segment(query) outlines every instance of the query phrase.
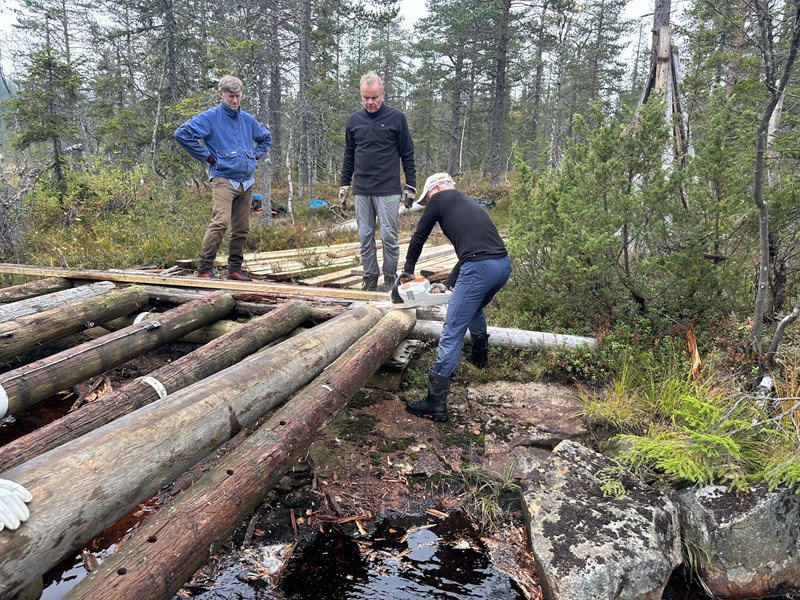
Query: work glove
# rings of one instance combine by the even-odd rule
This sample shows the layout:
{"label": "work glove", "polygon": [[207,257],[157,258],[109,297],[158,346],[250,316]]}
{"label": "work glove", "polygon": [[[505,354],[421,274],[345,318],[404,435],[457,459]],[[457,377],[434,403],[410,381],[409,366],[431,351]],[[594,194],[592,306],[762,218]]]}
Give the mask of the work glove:
{"label": "work glove", "polygon": [[449,290],[448,289],[444,284],[440,283],[432,283],[430,289],[431,293],[445,293]]}
{"label": "work glove", "polygon": [[28,490],[22,486],[10,480],[0,479],[0,530],[1,532],[4,528],[14,530],[18,528],[22,522],[26,521],[30,515],[29,511],[25,503],[32,501],[32,496]]}
{"label": "work glove", "polygon": [[339,189],[338,198],[340,206],[344,211],[347,206],[347,199],[349,195],[350,191],[350,186],[340,186]]}
{"label": "work glove", "polygon": [[406,283],[413,280],[415,278],[413,274],[414,273],[409,273],[404,271],[400,273],[398,277],[400,282],[402,283]]}
{"label": "work glove", "polygon": [[410,209],[414,202],[416,197],[416,188],[412,186],[406,184],[403,191],[403,203],[406,209]]}

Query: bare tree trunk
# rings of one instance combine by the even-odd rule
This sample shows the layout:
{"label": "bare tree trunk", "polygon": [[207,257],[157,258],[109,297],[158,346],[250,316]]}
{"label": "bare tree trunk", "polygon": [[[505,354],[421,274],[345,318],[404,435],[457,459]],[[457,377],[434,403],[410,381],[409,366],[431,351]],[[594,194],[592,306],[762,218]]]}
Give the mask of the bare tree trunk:
{"label": "bare tree trunk", "polygon": [[328,369],[291,400],[212,470],[142,527],[94,572],[72,589],[66,598],[85,600],[115,598],[171,597],[207,560],[214,544],[225,540],[239,523],[249,515],[296,460],[305,452],[317,433],[325,427],[364,384],[372,373],[387,359],[414,324],[414,317],[406,311],[391,311],[355,346],[351,348]]}
{"label": "bare tree trunk", "polygon": [[461,52],[458,52],[454,68],[453,86],[452,95],[452,107],[450,123],[450,137],[448,145],[447,172],[454,174],[458,166],[459,148],[459,129],[461,125],[461,119],[463,100],[463,58]]}
{"label": "bare tree trunk", "polygon": [[499,185],[502,166],[502,157],[503,137],[505,118],[505,107],[507,91],[507,70],[511,0],[500,0],[500,26],[497,44],[496,72],[490,146],[491,150],[491,162],[490,183],[493,187]]}
{"label": "bare tree trunk", "polygon": [[310,141],[310,113],[307,99],[310,77],[310,45],[309,38],[311,27],[311,0],[302,0],[300,7],[302,11],[300,20],[299,43],[299,64],[298,97],[297,106],[299,126],[298,187],[298,199],[311,194],[311,164]]}
{"label": "bare tree trunk", "polygon": [[261,215],[260,222],[263,228],[271,226],[272,201],[271,178],[271,156],[275,155],[275,147],[276,137],[274,129],[269,125],[270,109],[269,111],[268,79],[266,75],[271,71],[273,63],[279,61],[278,56],[272,56],[269,51],[271,47],[271,32],[269,26],[269,6],[267,2],[262,2],[260,8],[258,19],[259,25],[259,33],[261,41],[260,58],[260,64],[257,70],[258,94],[258,110],[259,120],[267,125],[273,135],[273,142],[270,149],[259,172],[259,179],[261,194]]}
{"label": "bare tree trunk", "polygon": [[174,0],[163,0],[162,5],[164,12],[165,57],[164,55],[168,86],[168,96],[171,102],[175,102],[178,98],[177,63],[176,47],[177,29],[177,23],[175,13]]}
{"label": "bare tree trunk", "polygon": [[282,117],[282,89],[280,59],[281,54],[280,42],[281,22],[280,5],[279,0],[267,0],[269,9],[269,18],[270,40],[269,50],[271,58],[270,69],[270,85],[269,104],[270,118],[269,122],[271,131],[273,135],[273,140],[270,152],[273,158],[272,167],[272,177],[279,182],[283,177],[283,140]]}
{"label": "bare tree trunk", "polygon": [[800,3],[796,2],[788,49],[781,73],[778,75],[779,66],[773,50],[774,41],[769,12],[769,5],[766,0],[757,0],[757,16],[766,85],[770,93],[770,98],[765,107],[758,127],[753,189],[753,200],[759,212],[759,257],[758,286],[755,303],[753,327],[751,333],[751,350],[763,368],[761,341],[766,297],[769,290],[769,270],[770,260],[769,243],[768,208],[763,196],[763,189],[765,173],[765,156],[767,152],[769,131],[774,112],[781,101],[794,65],[800,41]]}

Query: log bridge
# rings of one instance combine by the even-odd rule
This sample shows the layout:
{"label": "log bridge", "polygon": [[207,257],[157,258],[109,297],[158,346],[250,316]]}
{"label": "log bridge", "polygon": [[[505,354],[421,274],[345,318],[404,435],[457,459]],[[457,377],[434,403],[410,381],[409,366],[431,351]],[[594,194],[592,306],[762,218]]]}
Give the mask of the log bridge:
{"label": "log bridge", "polygon": [[[437,338],[437,324],[418,323],[414,310],[381,310],[369,301],[384,301],[384,295],[361,291],[251,282],[212,281],[121,272],[78,271],[0,264],[0,271],[39,279],[0,290],[0,418],[24,412],[37,403],[167,343],[196,336],[198,349],[0,448],[0,477],[24,485],[31,493],[30,518],[16,530],[0,530],[0,599],[15,598],[22,590],[234,436],[262,419],[263,424],[184,494],[157,513],[100,566],[69,593],[68,598],[171,598],[207,560],[210,546],[223,541],[249,515],[292,464],[406,337]],[[532,336],[494,331],[502,346],[529,347],[539,344],[577,345],[594,343],[590,338]]]}

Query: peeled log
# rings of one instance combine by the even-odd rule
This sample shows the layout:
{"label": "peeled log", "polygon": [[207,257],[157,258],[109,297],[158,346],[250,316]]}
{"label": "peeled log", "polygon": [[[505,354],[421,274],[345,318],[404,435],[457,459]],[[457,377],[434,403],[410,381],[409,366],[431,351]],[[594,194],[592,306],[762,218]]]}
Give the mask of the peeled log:
{"label": "peeled log", "polygon": [[[222,292],[210,293],[205,299],[183,305],[149,320],[144,321],[126,328],[0,375],[0,385],[6,392],[9,413],[18,412],[44,399],[57,392],[105,371],[164,344],[174,341],[193,330],[215,321],[232,310],[234,300],[229,294]],[[145,303],[148,295],[140,288],[130,287],[139,302],[143,293]]]}
{"label": "peeled log", "polygon": [[[248,293],[233,294],[236,300],[235,313],[250,316],[265,314],[279,306],[281,302],[276,294],[262,295]],[[195,299],[200,292],[196,291],[158,286],[144,286],[148,291],[152,303],[164,303],[179,304]],[[323,303],[319,305],[309,304],[310,316],[311,320],[317,323],[331,319],[348,309],[350,302],[337,304]],[[253,300],[259,297],[263,297],[265,301],[259,302]],[[305,299],[310,302],[313,298]],[[247,300],[240,299],[240,297],[247,298]]]}
{"label": "peeled log", "polygon": [[[539,347],[554,347],[574,348],[585,345],[592,346],[596,345],[595,338],[561,334],[547,333],[506,328],[488,327],[489,338],[488,342],[490,346],[524,349],[535,349]],[[435,321],[418,321],[409,337],[426,341],[436,341],[440,338],[443,324]],[[465,342],[471,343],[470,333],[466,333]]]}
{"label": "peeled log", "polygon": [[16,530],[0,532],[0,583],[0,598],[10,598],[29,581],[43,574],[243,428],[251,425],[266,412],[313,379],[379,321],[382,312],[372,307],[359,307],[218,373],[112,422],[1,474],[0,478],[12,480],[26,487],[34,495],[29,507],[32,516]]}
{"label": "peeled log", "polygon": [[139,310],[146,305],[148,298],[147,291],[137,285],[124,289],[114,290],[96,297],[68,302],[59,307],[0,323],[0,362],[30,349],[45,341],[60,338],[87,328],[87,323],[102,322]]}
{"label": "peeled log", "polygon": [[108,292],[117,288],[113,282],[102,282],[76,287],[23,300],[0,306],[0,322],[4,322],[58,307],[67,302],[91,298]]}
{"label": "peeled log", "polygon": [[0,447],[0,472],[8,469],[110,422],[160,398],[156,386],[160,386],[165,394],[172,393],[235,364],[265,345],[292,331],[296,326],[308,318],[308,308],[302,301],[293,301],[282,305],[268,315],[255,319],[232,332],[147,375],[147,379],[140,378],[124,386],[117,391],[102,397],[80,409]]}
{"label": "peeled log", "polygon": [[15,286],[0,289],[0,304],[4,304],[18,301],[71,288],[72,284],[69,279],[60,277],[52,277],[50,278],[42,279]]}
{"label": "peeled log", "polygon": [[190,488],[141,527],[92,573],[69,592],[65,598],[75,600],[105,600],[109,598],[171,598],[208,559],[214,542],[224,542],[236,526],[253,511],[296,459],[305,452],[317,433],[323,429],[390,355],[414,325],[415,317],[411,311],[391,311],[371,331],[313,382],[294,397],[236,449]]}

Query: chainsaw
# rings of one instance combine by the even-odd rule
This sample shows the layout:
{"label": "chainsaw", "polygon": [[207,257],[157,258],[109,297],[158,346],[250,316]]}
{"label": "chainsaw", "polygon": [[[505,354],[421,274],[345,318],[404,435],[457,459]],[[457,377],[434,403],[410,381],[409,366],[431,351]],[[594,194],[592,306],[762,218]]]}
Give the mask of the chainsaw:
{"label": "chainsaw", "polygon": [[410,280],[402,281],[397,277],[389,293],[389,297],[393,308],[412,308],[436,306],[447,304],[453,295],[451,291],[442,292],[438,293],[431,290],[431,285],[428,279],[424,277],[419,276]]}

